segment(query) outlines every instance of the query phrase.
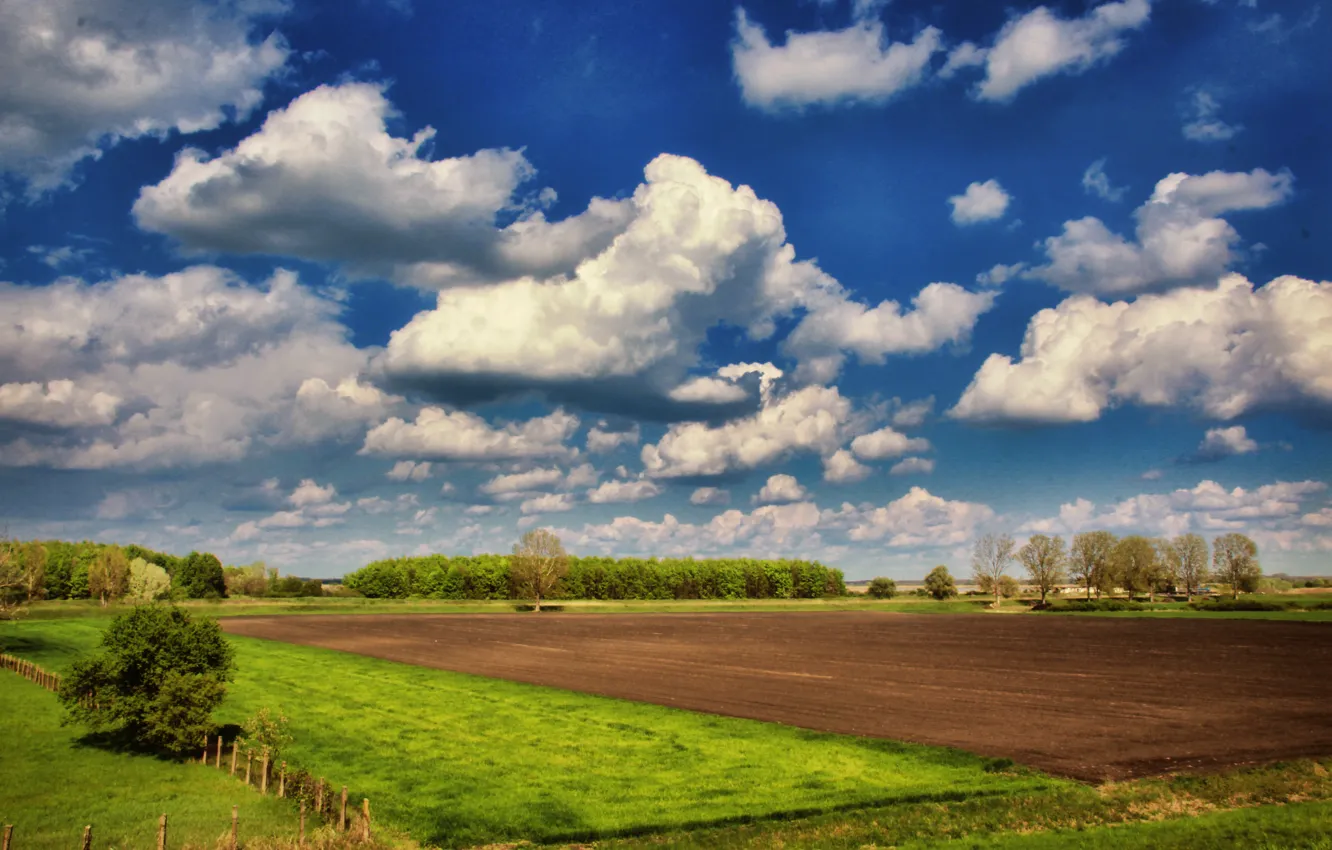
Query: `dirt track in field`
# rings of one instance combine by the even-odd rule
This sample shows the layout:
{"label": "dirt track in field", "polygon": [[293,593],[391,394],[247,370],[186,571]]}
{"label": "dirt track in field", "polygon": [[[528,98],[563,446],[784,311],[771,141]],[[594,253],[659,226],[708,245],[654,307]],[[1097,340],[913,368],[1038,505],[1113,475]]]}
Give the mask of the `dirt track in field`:
{"label": "dirt track in field", "polygon": [[1167,620],[984,615],[923,615],[837,612],[823,613],[280,616],[224,619],[228,633],[341,650],[400,662],[815,729],[958,747],[1084,780],[1117,779],[1332,753],[1332,626],[1316,623],[1227,620]]}

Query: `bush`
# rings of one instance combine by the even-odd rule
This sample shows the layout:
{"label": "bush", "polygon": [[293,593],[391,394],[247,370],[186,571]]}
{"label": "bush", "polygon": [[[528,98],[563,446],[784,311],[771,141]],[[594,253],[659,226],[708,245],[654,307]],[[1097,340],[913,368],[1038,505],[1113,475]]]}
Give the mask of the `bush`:
{"label": "bush", "polygon": [[897,591],[895,581],[890,578],[882,577],[876,577],[870,583],[867,589],[867,595],[873,598],[880,599],[891,599],[896,595]]}
{"label": "bush", "polygon": [[254,715],[247,719],[243,725],[243,733],[238,744],[243,751],[259,756],[268,755],[272,761],[279,761],[281,754],[292,744],[292,737],[287,730],[287,717],[280,715],[274,715],[268,707],[263,707]]}
{"label": "bush", "polygon": [[958,595],[954,580],[945,566],[939,564],[925,578],[924,588],[928,594],[937,600],[943,600]]}
{"label": "bush", "polygon": [[1290,606],[1287,603],[1252,599],[1216,599],[1191,603],[1190,607],[1199,611],[1224,612],[1276,612],[1289,610]]}
{"label": "bush", "polygon": [[187,611],[171,606],[145,604],[115,618],[103,634],[100,654],[76,661],[62,682],[58,696],[68,712],[68,720],[83,724],[95,732],[108,732],[138,745],[180,753],[192,752],[214,728],[211,715],[225,696],[226,684],[234,676],[233,652],[214,619],[194,619]]}
{"label": "bush", "polygon": [[1140,603],[1114,599],[1092,600],[1066,600],[1054,607],[1050,610],[1074,612],[1100,612],[1139,611],[1148,610],[1147,606]]}

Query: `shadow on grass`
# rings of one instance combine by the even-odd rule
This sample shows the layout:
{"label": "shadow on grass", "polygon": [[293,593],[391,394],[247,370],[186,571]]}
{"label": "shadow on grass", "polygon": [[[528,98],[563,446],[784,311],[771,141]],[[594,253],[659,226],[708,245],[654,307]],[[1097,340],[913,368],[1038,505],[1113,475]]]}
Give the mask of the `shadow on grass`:
{"label": "shadow on grass", "polygon": [[[541,612],[560,612],[564,610],[564,606],[557,604],[543,604],[541,608]],[[518,612],[535,612],[535,605],[530,604],[517,604],[513,605],[513,609]]]}
{"label": "shadow on grass", "polygon": [[0,652],[6,653],[26,658],[36,655],[40,655],[54,652],[62,648],[61,644],[41,636],[17,634],[0,635]]}
{"label": "shadow on grass", "polygon": [[[72,746],[76,749],[91,749],[115,754],[153,758],[159,761],[179,763],[190,763],[199,761],[200,751],[183,754],[150,744],[137,738],[130,729],[118,728],[85,733],[72,741]],[[242,728],[235,723],[222,725],[218,730],[226,742],[233,741],[242,734]],[[210,750],[210,764],[213,756]]]}

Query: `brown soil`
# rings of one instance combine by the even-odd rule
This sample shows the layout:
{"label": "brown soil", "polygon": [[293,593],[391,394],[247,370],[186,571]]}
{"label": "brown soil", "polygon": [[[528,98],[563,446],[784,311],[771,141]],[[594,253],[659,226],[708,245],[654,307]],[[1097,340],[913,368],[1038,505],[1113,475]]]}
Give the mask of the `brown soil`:
{"label": "brown soil", "polygon": [[1332,628],[1320,623],[922,614],[838,613],[422,615],[292,616],[225,619],[227,632],[352,652],[401,662],[815,729],[957,747],[989,756],[1002,756],[1055,773],[1088,780],[1116,779],[1332,753]]}

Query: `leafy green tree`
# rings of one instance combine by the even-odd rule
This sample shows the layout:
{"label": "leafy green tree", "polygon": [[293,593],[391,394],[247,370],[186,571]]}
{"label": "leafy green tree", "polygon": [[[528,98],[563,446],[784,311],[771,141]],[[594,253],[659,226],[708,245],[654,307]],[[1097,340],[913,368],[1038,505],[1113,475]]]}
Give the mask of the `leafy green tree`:
{"label": "leafy green tree", "polygon": [[1185,534],[1177,536],[1170,541],[1164,553],[1169,565],[1169,570],[1173,576],[1176,586],[1182,586],[1185,590],[1186,596],[1190,599],[1201,585],[1208,581],[1208,545],[1204,538],[1196,534]]}
{"label": "leafy green tree", "polygon": [[945,565],[938,565],[927,575],[924,581],[924,588],[928,594],[937,600],[943,600],[957,595],[956,585],[952,576]]}
{"label": "leafy green tree", "polygon": [[1106,531],[1093,531],[1075,534],[1069,552],[1069,570],[1071,578],[1086,589],[1086,598],[1090,599],[1094,588],[1098,596],[1105,586],[1110,570],[1111,555],[1116,543],[1115,535]]}
{"label": "leafy green tree", "polygon": [[[568,571],[568,557],[558,537],[548,529],[534,529],[525,533],[516,545],[510,562],[512,577],[517,587],[535,599],[535,611],[540,611],[542,599],[555,593],[561,580]],[[791,574],[787,570],[785,575],[789,584]]]}
{"label": "leafy green tree", "polygon": [[867,588],[867,595],[872,598],[881,599],[892,599],[897,593],[897,588],[894,580],[886,577],[875,577],[869,584]]}
{"label": "leafy green tree", "polygon": [[1158,563],[1158,550],[1153,540],[1139,535],[1130,535],[1119,540],[1112,553],[1112,567],[1115,578],[1119,585],[1125,589],[1131,602],[1135,592],[1153,589],[1159,570]]}
{"label": "leafy green tree", "polygon": [[126,597],[136,603],[146,603],[160,598],[170,590],[170,579],[165,569],[140,557],[136,557],[129,565],[129,579]]}
{"label": "leafy green tree", "polygon": [[88,570],[88,587],[89,595],[99,599],[103,606],[107,605],[109,600],[118,599],[124,595],[128,586],[130,566],[123,550],[116,546],[104,546],[95,556]]}
{"label": "leafy green tree", "polygon": [[1215,578],[1231,587],[1232,598],[1237,598],[1240,592],[1254,592],[1262,575],[1261,567],[1257,559],[1258,551],[1255,542],[1244,534],[1230,533],[1215,538],[1213,545],[1213,562]]}
{"label": "leafy green tree", "polygon": [[288,720],[285,716],[272,712],[266,705],[244,722],[242,735],[238,742],[242,750],[261,757],[267,755],[271,761],[278,761],[281,755],[294,741],[287,728]]}
{"label": "leafy green tree", "polygon": [[1029,578],[1040,594],[1040,603],[1043,608],[1046,604],[1047,595],[1065,580],[1067,557],[1064,539],[1059,536],[1052,537],[1042,534],[1034,534],[1018,553],[1018,559],[1026,568]]}
{"label": "leafy green tree", "polygon": [[172,585],[189,598],[220,598],[226,595],[225,578],[220,560],[213,554],[193,551],[180,562],[172,576]]}
{"label": "leafy green tree", "polygon": [[975,542],[972,561],[973,572],[978,584],[988,582],[988,586],[994,594],[994,607],[999,607],[1001,600],[999,584],[1008,567],[1014,559],[1015,543],[1009,535],[986,534]]}
{"label": "leafy green tree", "polygon": [[76,661],[62,681],[59,696],[71,722],[82,724],[95,732],[110,732],[142,745],[178,753],[192,752],[214,728],[212,713],[225,697],[226,685],[234,675],[233,653],[215,619],[194,618],[186,611],[174,606],[140,605],[114,619],[103,635],[99,654]]}

